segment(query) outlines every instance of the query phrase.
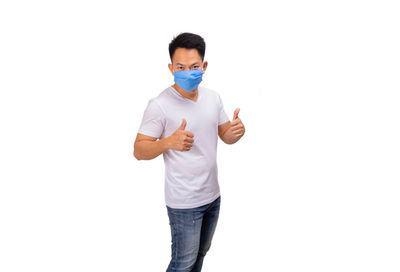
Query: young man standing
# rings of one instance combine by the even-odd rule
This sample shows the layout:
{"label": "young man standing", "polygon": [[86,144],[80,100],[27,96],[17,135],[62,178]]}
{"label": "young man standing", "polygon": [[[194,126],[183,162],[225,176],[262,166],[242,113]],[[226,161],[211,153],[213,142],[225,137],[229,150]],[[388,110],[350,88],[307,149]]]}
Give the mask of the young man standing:
{"label": "young man standing", "polygon": [[165,198],[172,238],[171,257],[167,272],[177,271],[194,272],[201,272],[204,257],[211,246],[211,242],[218,220],[221,197],[218,181],[218,173],[216,157],[218,137],[227,144],[232,144],[236,142],[244,135],[245,129],[243,124],[238,116],[239,108],[234,111],[233,120],[230,121],[224,110],[222,100],[216,91],[199,86],[208,64],[204,59],[205,51],[205,42],[201,36],[190,33],[181,33],[172,40],[169,45],[169,52],[172,64],[167,64],[174,78],[175,84],[167,88],[156,97],[149,100],[142,119],[134,145],[134,156],[139,160],[151,160],[162,153],[165,165]]}

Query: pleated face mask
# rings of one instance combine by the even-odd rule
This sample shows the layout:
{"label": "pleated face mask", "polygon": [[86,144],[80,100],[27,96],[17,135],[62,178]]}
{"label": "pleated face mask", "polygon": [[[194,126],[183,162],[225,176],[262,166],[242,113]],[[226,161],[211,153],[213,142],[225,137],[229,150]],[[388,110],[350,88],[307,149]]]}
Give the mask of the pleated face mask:
{"label": "pleated face mask", "polygon": [[189,70],[175,71],[174,74],[174,80],[180,87],[186,91],[193,91],[199,85],[202,80],[203,70],[199,69],[195,69],[193,70]]}

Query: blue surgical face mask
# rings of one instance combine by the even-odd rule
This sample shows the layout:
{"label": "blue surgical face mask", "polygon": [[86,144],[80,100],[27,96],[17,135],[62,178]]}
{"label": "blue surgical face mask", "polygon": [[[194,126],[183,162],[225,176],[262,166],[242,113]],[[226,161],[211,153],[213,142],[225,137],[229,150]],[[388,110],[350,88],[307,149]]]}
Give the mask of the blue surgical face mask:
{"label": "blue surgical face mask", "polygon": [[174,80],[180,87],[186,91],[193,91],[199,85],[202,80],[203,70],[197,69],[193,70],[189,70],[175,71],[174,74]]}

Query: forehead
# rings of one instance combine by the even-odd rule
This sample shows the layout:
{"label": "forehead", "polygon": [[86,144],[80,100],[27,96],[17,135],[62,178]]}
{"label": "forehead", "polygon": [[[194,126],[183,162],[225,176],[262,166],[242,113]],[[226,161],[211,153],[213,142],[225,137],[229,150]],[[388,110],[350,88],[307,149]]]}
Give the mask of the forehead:
{"label": "forehead", "polygon": [[190,65],[195,62],[197,62],[201,63],[202,61],[200,56],[197,50],[195,49],[177,48],[175,51],[173,58],[173,63],[178,63]]}

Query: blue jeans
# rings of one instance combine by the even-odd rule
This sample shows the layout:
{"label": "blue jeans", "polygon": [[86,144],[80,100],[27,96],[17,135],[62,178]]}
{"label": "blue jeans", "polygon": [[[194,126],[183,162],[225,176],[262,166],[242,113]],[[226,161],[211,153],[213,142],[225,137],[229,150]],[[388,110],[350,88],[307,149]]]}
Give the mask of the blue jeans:
{"label": "blue jeans", "polygon": [[219,215],[220,203],[220,195],[217,199],[210,203],[199,207],[188,209],[176,209],[166,206],[168,213],[172,239],[171,252],[171,260],[167,269],[167,272],[200,272],[202,268],[203,260],[211,245],[212,238],[216,228]]}

